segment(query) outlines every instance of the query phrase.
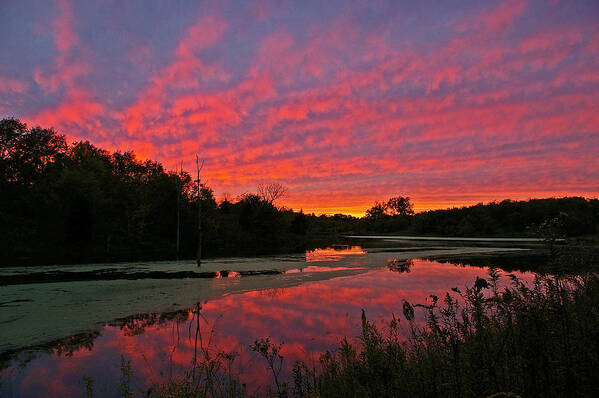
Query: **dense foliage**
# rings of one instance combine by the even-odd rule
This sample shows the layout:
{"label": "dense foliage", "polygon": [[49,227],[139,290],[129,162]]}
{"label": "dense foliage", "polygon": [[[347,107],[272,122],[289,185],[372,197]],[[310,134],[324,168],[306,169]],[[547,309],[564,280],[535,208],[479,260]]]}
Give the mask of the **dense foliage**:
{"label": "dense foliage", "polygon": [[[107,152],[86,141],[68,144],[63,136],[51,129],[30,128],[18,120],[6,119],[0,122],[0,236],[0,264],[79,263],[83,262],[148,259],[172,259],[176,258],[177,208],[180,212],[180,258],[194,258],[197,246],[197,184],[187,172],[169,172],[158,162],[137,160],[133,152]],[[254,194],[243,195],[235,202],[227,201],[217,204],[211,189],[202,184],[201,193],[203,236],[203,253],[208,256],[227,254],[258,254],[279,251],[293,251],[304,247],[307,219],[303,214],[276,208],[271,196],[265,197]],[[262,187],[264,195],[272,195],[272,190]]]}
{"label": "dense foliage", "polygon": [[[139,161],[132,152],[108,152],[84,140],[70,144],[54,130],[37,127],[29,128],[18,119],[0,120],[0,235],[0,266],[17,264],[70,263],[125,260],[194,258],[197,246],[197,184],[189,173],[168,171],[158,161]],[[579,197],[522,201],[506,201],[456,209],[430,211],[414,214],[410,198],[398,196],[374,205],[362,219],[342,214],[316,216],[277,207],[274,201],[286,192],[280,184],[260,185],[257,191],[217,203],[209,186],[201,185],[203,256],[234,255],[251,255],[304,250],[307,246],[328,243],[343,235],[377,233],[407,233],[450,236],[531,235],[548,219],[560,217],[560,233],[569,236],[597,233],[599,218],[599,200]],[[177,253],[176,241],[178,217],[180,221],[180,248]]]}
{"label": "dense foliage", "polygon": [[[399,196],[384,202],[378,202],[366,212],[366,217],[360,218],[339,214],[332,216],[319,216],[317,224],[310,231],[323,233],[332,232],[347,234],[390,233],[404,233],[435,236],[538,236],[539,228],[548,220],[559,218],[559,232],[562,236],[571,237],[599,233],[599,200],[576,197],[533,199],[522,201],[505,200],[486,204],[481,203],[473,206],[440,210],[432,210],[414,214],[411,210],[412,206],[408,198]],[[405,204],[403,210],[395,210],[390,204],[399,201]]]}
{"label": "dense foliage", "polygon": [[516,201],[508,200],[454,209],[429,211],[417,214],[413,221],[413,230],[418,233],[462,236],[483,235],[525,235],[537,230],[547,219],[560,217],[562,223],[561,232],[566,236],[576,236],[595,233],[599,231],[598,227],[599,219],[599,200],[579,197],[569,197],[567,198],[533,199],[526,201]]}

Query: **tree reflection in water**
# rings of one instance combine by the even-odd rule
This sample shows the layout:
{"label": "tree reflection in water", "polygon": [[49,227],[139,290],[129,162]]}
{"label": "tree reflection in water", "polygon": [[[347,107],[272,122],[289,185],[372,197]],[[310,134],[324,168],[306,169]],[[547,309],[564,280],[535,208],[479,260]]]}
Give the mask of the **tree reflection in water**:
{"label": "tree reflection in water", "polygon": [[[487,274],[485,269],[467,266],[459,267],[434,261],[414,260],[409,273],[390,272],[386,269],[378,269],[362,274],[308,283],[288,288],[251,291],[225,296],[209,302],[197,303],[194,307],[171,312],[136,315],[111,322],[98,332],[62,340],[51,352],[59,355],[38,355],[21,369],[14,363],[2,372],[1,396],[8,391],[17,391],[19,396],[62,396],[83,395],[82,375],[92,379],[97,392],[102,385],[115,386],[120,378],[119,365],[122,354],[130,361],[134,374],[133,383],[139,389],[146,389],[153,385],[189,380],[200,388],[232,388],[240,393],[246,387],[248,393],[264,392],[271,381],[264,361],[248,347],[259,338],[271,336],[275,343],[285,342],[279,352],[285,359],[281,379],[289,379],[295,360],[313,357],[316,364],[320,354],[338,345],[345,335],[351,340],[359,335],[361,310],[365,309],[369,319],[378,324],[401,311],[402,298],[418,304],[431,294],[440,296],[454,286],[463,286]],[[517,274],[525,279],[532,279],[533,274]],[[102,395],[110,396],[114,391],[102,391]],[[424,321],[416,314],[416,322]]]}

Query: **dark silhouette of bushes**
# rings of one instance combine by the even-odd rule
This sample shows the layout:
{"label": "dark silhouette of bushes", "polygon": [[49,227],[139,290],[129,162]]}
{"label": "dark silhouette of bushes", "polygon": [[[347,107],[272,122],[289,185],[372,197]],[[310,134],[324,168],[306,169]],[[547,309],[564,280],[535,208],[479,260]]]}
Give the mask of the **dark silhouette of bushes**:
{"label": "dark silhouette of bushes", "polygon": [[[86,141],[67,144],[65,137],[51,129],[29,128],[19,120],[5,119],[0,122],[0,233],[3,238],[0,242],[0,265],[97,262],[126,260],[191,258],[195,256],[197,241],[197,186],[188,173],[167,171],[159,162],[138,160],[133,152],[107,152]],[[284,187],[272,185],[261,187],[268,196],[246,195],[235,203],[224,201],[218,206],[211,188],[202,185],[201,193],[203,242],[203,253],[208,256],[270,253],[295,251],[305,248],[305,222],[294,220],[297,213],[276,207],[273,202],[284,193]],[[177,205],[180,209],[180,254],[176,254]]]}
{"label": "dark silhouette of bushes", "polygon": [[436,236],[476,237],[481,236],[537,236],[538,229],[546,220],[560,217],[563,236],[572,237],[596,234],[599,230],[599,200],[580,197],[565,197],[563,198],[531,199],[527,201],[517,201],[507,200],[466,207],[441,210],[432,210],[414,214],[390,212],[387,202],[377,203],[367,211],[366,216],[362,218],[340,215],[312,217],[314,223],[313,230],[319,233],[361,234],[382,233],[388,234],[397,233]]}
{"label": "dark silhouette of bushes", "polygon": [[538,226],[548,219],[562,216],[564,220],[564,235],[569,236],[577,236],[596,233],[599,220],[599,200],[579,197],[567,197],[563,198],[533,199],[526,201],[517,201],[507,200],[454,209],[429,211],[417,214],[413,217],[413,229],[415,233],[459,236],[490,235],[529,235],[535,233]]}
{"label": "dark silhouette of bushes", "polygon": [[[197,186],[189,173],[168,171],[158,161],[139,161],[133,152],[109,152],[84,141],[68,144],[64,136],[51,129],[29,128],[17,119],[0,120],[0,235],[0,266],[20,264],[75,263],[153,259],[194,258],[197,244]],[[234,201],[225,200],[218,204],[211,189],[203,184],[201,191],[202,223],[202,252],[205,256],[266,254],[299,251],[319,245],[335,243],[343,234],[398,233],[456,236],[533,236],[544,221],[558,217],[565,237],[597,233],[599,217],[599,200],[579,197],[496,202],[457,209],[437,210],[414,214],[410,198],[398,196],[377,204],[362,219],[341,214],[319,216],[277,207],[275,201],[286,194],[285,186],[275,183],[259,186],[257,194],[246,194]],[[176,251],[177,205],[180,211],[180,251]]]}

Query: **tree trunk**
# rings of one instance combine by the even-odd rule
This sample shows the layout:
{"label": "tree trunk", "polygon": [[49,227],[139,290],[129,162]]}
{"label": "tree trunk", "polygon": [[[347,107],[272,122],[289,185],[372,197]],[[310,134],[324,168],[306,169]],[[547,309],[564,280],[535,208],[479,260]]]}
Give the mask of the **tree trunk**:
{"label": "tree trunk", "polygon": [[203,160],[201,164],[197,155],[196,156],[197,180],[198,209],[198,232],[197,255],[197,267],[201,266],[202,248],[202,228],[201,207],[201,189],[200,176],[200,172],[203,166]]}

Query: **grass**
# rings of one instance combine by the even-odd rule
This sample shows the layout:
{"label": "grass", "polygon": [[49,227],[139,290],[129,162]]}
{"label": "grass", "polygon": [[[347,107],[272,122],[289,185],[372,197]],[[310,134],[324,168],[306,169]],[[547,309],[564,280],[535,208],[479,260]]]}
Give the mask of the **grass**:
{"label": "grass", "polygon": [[492,269],[489,280],[477,279],[473,287],[448,293],[441,299],[432,295],[430,302],[419,307],[426,312],[426,324],[418,327],[414,315],[414,306],[407,302],[403,302],[403,315],[408,324],[409,338],[404,340],[399,333],[400,318],[392,318],[385,333],[363,317],[361,338],[356,346],[345,340],[337,350],[323,355],[314,390],[309,396],[360,396],[479,397],[508,392],[524,396],[598,396],[599,384],[595,374],[599,360],[599,281],[595,275],[576,277],[539,277],[530,288],[515,278],[507,288],[500,290],[497,285],[498,274]]}

